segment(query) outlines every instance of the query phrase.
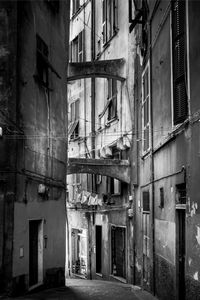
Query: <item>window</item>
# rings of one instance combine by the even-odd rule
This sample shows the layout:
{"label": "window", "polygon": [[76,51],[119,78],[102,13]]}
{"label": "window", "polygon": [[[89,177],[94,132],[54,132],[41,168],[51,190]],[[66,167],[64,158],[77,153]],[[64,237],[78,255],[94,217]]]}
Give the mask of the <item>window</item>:
{"label": "window", "polygon": [[109,103],[108,108],[108,120],[111,120],[117,117],[117,80],[115,79],[108,79],[108,99]]}
{"label": "window", "polygon": [[77,194],[79,191],[81,184],[81,174],[78,173],[76,174],[71,175],[73,176],[72,191],[72,199],[74,202],[77,198]]}
{"label": "window", "polygon": [[48,47],[42,39],[37,35],[36,38],[37,57],[36,59],[37,75],[39,80],[43,85],[48,86],[48,52]]}
{"label": "window", "polygon": [[102,30],[103,40],[103,44],[106,44],[113,35],[117,32],[118,28],[117,29],[118,21],[118,9],[117,0],[102,0]]}
{"label": "window", "polygon": [[[108,176],[107,183],[107,187],[108,193],[110,193],[112,195],[120,195],[121,193],[121,181],[115,178],[109,177]],[[121,152],[115,147],[113,147],[112,150],[112,158],[115,159],[120,160],[121,158]]]}
{"label": "window", "polygon": [[80,0],[72,0],[72,12],[73,16],[79,9],[80,7]]}
{"label": "window", "polygon": [[160,206],[159,206],[161,209],[164,208],[164,189],[162,186],[160,189]]}
{"label": "window", "polygon": [[107,101],[105,106],[103,110],[99,115],[99,123],[101,127],[101,119],[108,110],[107,120],[110,121],[117,118],[117,80],[115,79],[107,79]]}
{"label": "window", "polygon": [[79,99],[70,104],[70,124],[68,132],[69,135],[71,140],[75,139],[75,138],[79,137]]}
{"label": "window", "polygon": [[150,99],[149,80],[149,66],[147,65],[142,75],[142,150],[143,152],[147,152],[149,150],[150,146]]}
{"label": "window", "polygon": [[60,80],[61,78],[61,77],[49,61],[48,58],[49,50],[48,52],[48,47],[44,41],[43,41],[39,35],[36,35],[36,64],[37,74],[34,75],[34,77],[39,83],[47,88],[49,88],[48,86],[49,82],[48,73],[48,69],[50,69]]}
{"label": "window", "polygon": [[122,278],[126,278],[126,228],[121,227],[111,226],[111,269],[112,275],[122,277]]}
{"label": "window", "polygon": [[149,191],[144,191],[143,194],[143,212],[150,212],[150,206],[149,195]]}
{"label": "window", "polygon": [[186,58],[186,23],[185,0],[177,0],[172,2],[172,35],[173,71],[173,93],[174,125],[180,124],[187,118],[188,114],[188,108],[186,86],[186,62],[185,64]]}
{"label": "window", "polygon": [[83,62],[84,60],[84,30],[80,32],[76,38],[74,38],[70,45],[70,61],[73,62]]}

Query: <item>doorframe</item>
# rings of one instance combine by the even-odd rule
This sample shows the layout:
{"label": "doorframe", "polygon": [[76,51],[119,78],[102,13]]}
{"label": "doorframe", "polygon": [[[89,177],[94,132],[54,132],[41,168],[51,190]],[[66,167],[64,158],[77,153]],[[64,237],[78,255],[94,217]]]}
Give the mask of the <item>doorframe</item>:
{"label": "doorframe", "polygon": [[[122,282],[125,283],[127,282],[128,275],[127,271],[128,269],[128,258],[127,235],[127,226],[125,225],[120,225],[112,223],[109,223],[109,228],[110,232],[109,236],[111,237],[109,238],[110,244],[110,252],[109,250],[110,256],[110,277],[115,277],[113,278],[117,279]],[[125,230],[125,275],[126,277],[124,278],[116,276],[112,274],[112,227],[117,227],[126,229]]]}
{"label": "doorframe", "polygon": [[[182,208],[178,207],[176,207],[176,296],[178,300],[184,300],[185,294],[185,265],[186,247],[186,207],[185,204]],[[180,266],[179,253],[180,253],[179,248],[180,250],[179,244],[180,238],[181,238],[179,234],[180,233],[179,229],[180,223],[180,215],[182,219],[183,217],[184,231],[184,238],[183,243],[184,251],[183,256],[184,254],[183,261],[184,272],[183,275],[183,286],[180,286],[180,281],[179,270]],[[184,290],[183,295],[181,294],[180,296],[180,290]]]}
{"label": "doorframe", "polygon": [[[30,218],[32,219],[28,219],[28,228],[30,228],[30,222],[33,221],[38,221],[38,282],[34,285],[29,286],[29,291],[43,284],[44,276],[43,271],[44,273],[44,259],[43,255],[44,251],[44,218]],[[30,234],[29,236],[29,247],[30,245]],[[29,267],[30,265],[30,256],[29,258]],[[29,253],[30,255],[30,250]]]}

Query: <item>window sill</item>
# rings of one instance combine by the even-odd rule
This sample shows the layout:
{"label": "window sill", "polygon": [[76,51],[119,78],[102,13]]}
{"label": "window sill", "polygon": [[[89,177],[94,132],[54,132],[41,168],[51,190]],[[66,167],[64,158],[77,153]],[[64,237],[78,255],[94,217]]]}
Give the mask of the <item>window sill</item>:
{"label": "window sill", "polygon": [[41,80],[39,76],[36,74],[34,74],[33,77],[37,84],[42,87],[42,88],[47,89],[47,90],[52,92],[54,90],[48,86],[45,82]]}
{"label": "window sill", "polygon": [[75,137],[77,138],[70,139],[69,142],[75,142],[80,140],[82,138],[79,137]]}
{"label": "window sill", "polygon": [[108,41],[104,43],[102,47],[103,47],[102,51],[98,52],[96,56],[96,60],[98,60],[109,46],[110,46],[111,41],[117,36],[119,29],[116,29],[116,30],[112,36]]}
{"label": "window sill", "polygon": [[164,138],[158,145],[157,144],[153,150],[153,153],[156,153],[158,151],[167,144],[175,139],[178,135],[182,133],[188,125],[189,123],[189,119],[187,119],[182,123],[177,125],[172,128],[171,132],[168,133],[168,137],[167,135],[166,138]]}
{"label": "window sill", "polygon": [[89,1],[90,0],[86,1],[83,5],[79,7],[77,11],[72,15],[70,19],[71,21],[75,19],[77,16],[84,8],[89,2]]}
{"label": "window sill", "polygon": [[142,153],[141,158],[143,160],[147,158],[150,154],[150,147],[149,149]]}
{"label": "window sill", "polygon": [[119,121],[119,118],[117,116],[113,118],[109,120],[108,119],[105,125],[105,127],[110,127],[110,124],[114,122],[115,121]]}

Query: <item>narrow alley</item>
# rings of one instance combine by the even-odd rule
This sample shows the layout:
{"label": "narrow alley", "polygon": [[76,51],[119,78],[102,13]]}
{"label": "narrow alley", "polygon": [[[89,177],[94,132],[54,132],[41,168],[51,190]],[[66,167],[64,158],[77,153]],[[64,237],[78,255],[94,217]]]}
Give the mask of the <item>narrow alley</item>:
{"label": "narrow alley", "polygon": [[155,300],[157,299],[147,292],[141,290],[139,287],[127,284],[97,280],[70,279],[66,283],[67,287],[60,287],[39,292],[16,298],[6,298],[9,299],[27,299],[25,300],[38,299],[43,300],[50,299],[59,300],[63,299],[72,300],[102,300],[100,299],[108,300],[112,299],[117,300]]}

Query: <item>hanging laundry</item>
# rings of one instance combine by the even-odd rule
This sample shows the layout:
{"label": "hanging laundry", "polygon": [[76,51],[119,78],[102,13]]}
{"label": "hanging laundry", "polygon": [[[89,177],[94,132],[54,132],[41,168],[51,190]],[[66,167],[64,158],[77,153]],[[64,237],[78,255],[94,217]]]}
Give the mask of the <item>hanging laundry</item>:
{"label": "hanging laundry", "polygon": [[89,196],[92,194],[86,191],[84,191],[82,192],[82,196],[81,203],[83,204],[87,204],[88,200],[89,200]]}

